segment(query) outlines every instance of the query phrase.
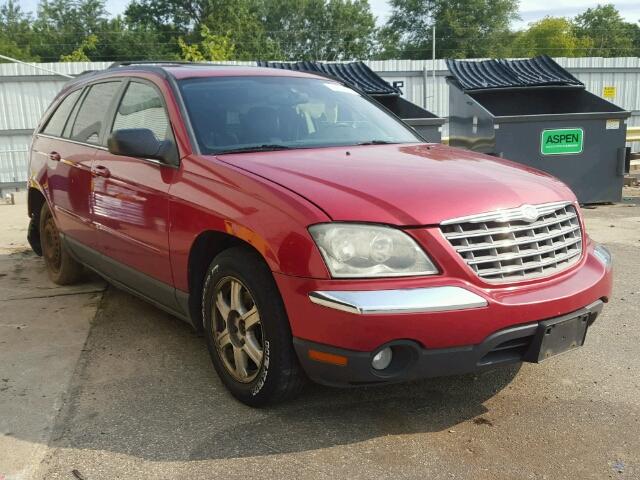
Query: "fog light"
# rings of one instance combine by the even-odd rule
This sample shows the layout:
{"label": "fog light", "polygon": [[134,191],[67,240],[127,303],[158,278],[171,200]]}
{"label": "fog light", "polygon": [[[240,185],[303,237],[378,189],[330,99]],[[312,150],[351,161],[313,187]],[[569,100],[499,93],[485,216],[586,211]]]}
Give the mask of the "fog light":
{"label": "fog light", "polygon": [[392,349],[389,347],[385,347],[377,353],[374,356],[371,363],[373,368],[377,370],[382,370],[388,367],[391,363],[393,354],[392,353]]}

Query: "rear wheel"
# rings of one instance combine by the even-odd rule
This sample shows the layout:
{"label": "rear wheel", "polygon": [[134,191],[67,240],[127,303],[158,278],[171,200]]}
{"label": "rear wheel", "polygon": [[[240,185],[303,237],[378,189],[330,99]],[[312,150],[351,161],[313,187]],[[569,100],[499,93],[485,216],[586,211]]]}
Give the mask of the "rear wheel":
{"label": "rear wheel", "polygon": [[44,203],[40,213],[40,242],[42,250],[42,254],[47,268],[48,275],[53,282],[60,285],[69,285],[78,282],[82,276],[83,270],[82,266],[71,257],[61,239],[59,232],[52,214],[47,203]]}
{"label": "rear wheel", "polygon": [[304,384],[304,376],[293,348],[289,324],[280,295],[271,273],[260,257],[249,248],[235,247],[220,254],[213,260],[206,277],[202,304],[205,334],[213,365],[224,384],[237,399],[250,406],[261,406],[290,398],[299,392]]}

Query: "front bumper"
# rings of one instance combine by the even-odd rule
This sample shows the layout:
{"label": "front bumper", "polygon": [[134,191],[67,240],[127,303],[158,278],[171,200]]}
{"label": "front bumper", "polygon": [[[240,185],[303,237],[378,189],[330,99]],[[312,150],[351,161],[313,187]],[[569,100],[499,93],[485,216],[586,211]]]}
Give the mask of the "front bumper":
{"label": "front bumper", "polygon": [[[373,352],[361,352],[342,349],[294,338],[294,345],[299,359],[306,373],[312,380],[326,385],[342,387],[400,382],[417,379],[477,372],[501,366],[525,361],[538,362],[541,357],[541,345],[538,339],[541,331],[547,328],[550,323],[558,323],[578,317],[582,318],[590,327],[602,309],[603,302],[599,300],[590,305],[566,315],[544,321],[510,327],[493,333],[479,344],[439,349],[424,349],[417,342],[409,340],[397,340],[382,345]],[[390,347],[393,351],[393,359],[388,367],[381,371],[375,370],[372,366],[373,356],[384,347]],[[324,361],[318,361],[314,356],[314,352],[322,352]]]}
{"label": "front bumper", "polygon": [[[315,343],[352,351],[371,352],[386,343],[401,340],[414,341],[424,349],[440,349],[480,344],[493,333],[511,327],[557,317],[578,310],[599,300],[607,301],[612,289],[612,267],[602,259],[593,243],[589,242],[582,260],[573,267],[553,277],[521,285],[483,285],[449,268],[440,275],[429,277],[386,279],[346,280],[303,278],[274,273],[274,277],[281,293],[294,337]],[[383,293],[390,290],[408,295],[405,299],[400,295]],[[454,295],[463,291],[473,295]]]}

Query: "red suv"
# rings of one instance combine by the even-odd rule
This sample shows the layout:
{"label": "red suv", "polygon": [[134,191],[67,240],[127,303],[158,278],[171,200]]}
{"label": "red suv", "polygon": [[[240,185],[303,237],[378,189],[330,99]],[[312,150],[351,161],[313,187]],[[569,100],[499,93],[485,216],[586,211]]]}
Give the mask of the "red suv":
{"label": "red suv", "polygon": [[63,285],[79,280],[83,266],[190,323],[205,335],[214,367],[233,396],[253,406],[285,399],[299,390],[305,378],[336,386],[370,385],[475,371],[515,362],[535,362],[582,345],[587,331],[611,293],[611,254],[586,236],[577,201],[568,187],[547,174],[496,158],[423,141],[416,133],[371,99],[335,80],[315,75],[267,68],[152,64],[119,66],[83,76],[67,85],[50,107],[32,139],[29,188],[30,244],[44,258],[52,280]]}

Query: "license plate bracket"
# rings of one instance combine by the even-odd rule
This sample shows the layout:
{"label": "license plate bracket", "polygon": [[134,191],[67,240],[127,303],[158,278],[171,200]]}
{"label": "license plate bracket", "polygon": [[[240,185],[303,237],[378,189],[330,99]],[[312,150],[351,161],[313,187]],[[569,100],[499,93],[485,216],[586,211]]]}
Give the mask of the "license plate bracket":
{"label": "license plate bracket", "polygon": [[540,322],[539,326],[527,356],[530,357],[526,360],[538,363],[543,361],[556,355],[570,351],[580,347],[584,344],[591,317],[591,313],[584,313],[575,317],[567,318],[553,319]]}

